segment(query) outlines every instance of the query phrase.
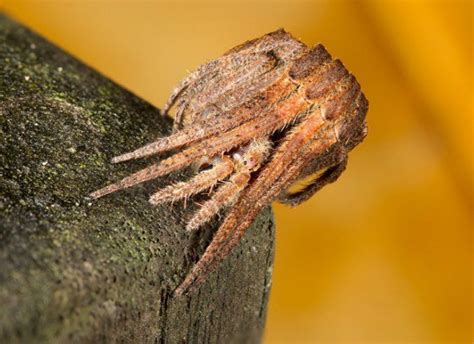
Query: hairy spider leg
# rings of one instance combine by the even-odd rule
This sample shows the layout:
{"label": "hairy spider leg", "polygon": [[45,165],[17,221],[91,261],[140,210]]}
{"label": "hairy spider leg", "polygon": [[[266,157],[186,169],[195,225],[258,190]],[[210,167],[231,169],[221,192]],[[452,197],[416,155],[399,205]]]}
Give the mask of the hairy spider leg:
{"label": "hairy spider leg", "polygon": [[180,199],[185,198],[202,191],[213,187],[217,182],[226,178],[233,172],[234,166],[233,160],[228,157],[224,156],[222,158],[218,157],[213,159],[213,164],[212,168],[201,172],[186,182],[179,182],[168,186],[158,191],[150,197],[150,203],[154,204],[158,204],[166,202],[173,202]]}
{"label": "hairy spider leg", "polygon": [[267,138],[251,142],[245,149],[242,155],[239,153],[234,153],[234,158],[236,162],[237,169],[236,173],[232,175],[230,179],[217,189],[212,195],[191,218],[186,227],[187,231],[195,230],[208,221],[222,208],[234,202],[237,198],[239,194],[248,184],[252,172],[258,169],[267,157],[269,153],[271,145]]}
{"label": "hairy spider leg", "polygon": [[196,211],[185,227],[187,231],[192,231],[196,230],[211,219],[215,215],[217,214],[219,210],[235,201],[238,195],[247,185],[251,174],[243,172],[238,172],[230,177],[229,181],[223,183],[212,195],[212,197],[203,204],[198,211]]}
{"label": "hairy spider leg", "polygon": [[[208,247],[202,256],[175,291],[175,295],[182,295],[193,289],[197,288],[205,281],[207,277],[230,252],[237,244],[241,238],[263,207],[274,199],[283,185],[297,173],[303,164],[303,157],[299,154],[297,158],[292,160],[287,171],[282,171],[281,174],[276,176],[275,180],[267,181],[266,176],[258,177],[262,182],[260,185],[252,184],[242,193],[237,202],[228,214]],[[308,149],[304,150],[304,155],[308,156],[317,151],[321,152],[327,146],[323,146],[315,141]],[[272,187],[272,182],[275,182],[276,187]],[[268,172],[270,167],[264,168]],[[336,142],[335,137],[331,142]]]}
{"label": "hairy spider leg", "polygon": [[[278,197],[281,192],[300,172],[311,155],[319,155],[338,142],[336,132],[332,129],[334,125],[332,120],[338,117],[333,114],[345,112],[358,91],[358,85],[349,74],[342,83],[337,87],[335,92],[328,94],[319,102],[319,106],[293,127],[284,142],[278,147],[271,160],[263,169],[257,178],[242,194],[227,216],[199,261],[195,265],[178,288],[175,290],[175,294],[180,295],[195,287],[199,286],[216,267],[229,253],[237,243],[263,207]],[[342,108],[340,103],[333,101],[337,99],[342,100]]]}
{"label": "hairy spider leg", "polygon": [[[165,160],[160,164],[156,164],[137,172],[117,183],[110,185],[91,194],[92,198],[98,198],[106,194],[135,185],[182,168],[187,165],[194,159],[206,155],[210,157],[219,152],[223,152],[239,144],[250,140],[251,137],[261,137],[276,130],[295,118],[294,113],[298,113],[297,109],[302,110],[307,103],[306,98],[301,97],[299,92],[295,92],[292,97],[287,99],[267,117],[258,117],[236,128],[227,132],[218,138],[210,138],[201,142],[195,146],[187,149]],[[324,119],[331,119],[345,107],[350,100],[360,92],[360,88],[353,75],[349,75],[338,82],[339,86],[333,94],[326,100],[327,106],[322,108]],[[314,96],[318,99],[321,99],[319,92]],[[308,91],[311,86],[306,89],[306,97],[308,97]],[[345,92],[347,87],[349,87],[350,92]]]}
{"label": "hairy spider leg", "polygon": [[273,197],[277,196],[280,190],[276,190],[272,187],[280,178],[287,178],[287,169],[298,153],[313,136],[324,123],[319,108],[310,114],[291,130],[287,138],[277,149],[271,160],[263,169],[255,181],[245,190],[227,216],[199,261],[194,266],[180,286],[175,290],[175,294],[180,295],[184,293],[192,286],[196,287],[202,283],[210,272],[221,262],[235,245],[261,209],[270,202]]}
{"label": "hairy spider leg", "polygon": [[262,117],[267,114],[269,110],[276,107],[293,92],[295,92],[296,88],[295,84],[287,78],[281,78],[264,93],[266,97],[262,99],[263,94],[257,95],[255,101],[251,107],[245,105],[222,114],[218,117],[214,118],[210,118],[207,122],[203,121],[190,127],[186,127],[179,131],[167,137],[161,138],[149,144],[130,152],[118,156],[113,158],[111,162],[116,163],[144,157],[177,148],[208,137],[219,133],[223,133],[235,128],[245,122],[258,117]]}
{"label": "hairy spider leg", "polygon": [[289,97],[280,107],[271,112],[271,116],[267,117],[259,117],[247,122],[240,126],[229,131],[218,137],[212,137],[180,152],[164,160],[160,163],[154,164],[127,177],[116,183],[112,184],[94,192],[90,196],[93,198],[98,198],[110,193],[133,186],[140,183],[165,175],[189,165],[197,159],[205,156],[212,157],[218,153],[222,153],[240,144],[250,141],[255,138],[267,136],[270,133],[282,127],[298,113],[305,109],[308,104],[300,95]]}

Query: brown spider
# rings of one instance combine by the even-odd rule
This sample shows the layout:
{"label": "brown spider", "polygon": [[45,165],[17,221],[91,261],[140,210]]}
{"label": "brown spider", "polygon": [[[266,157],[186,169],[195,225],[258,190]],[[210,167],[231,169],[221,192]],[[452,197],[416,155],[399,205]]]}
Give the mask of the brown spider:
{"label": "brown spider", "polygon": [[[188,197],[219,184],[210,197],[187,223],[187,230],[194,230],[210,219],[223,207],[232,206],[204,254],[174,293],[181,294],[200,285],[236,245],[260,211],[274,200],[294,206],[308,199],[325,185],[336,180],[345,168],[348,154],[367,134],[365,118],[368,103],[356,80],[337,59],[333,60],[321,44],[311,49],[281,29],[233,48],[221,57],[201,66],[181,82],[171,95],[163,110],[165,115],[173,106],[176,110],[173,134],[133,151],[111,159],[114,163],[144,157],[180,147],[179,152],[160,162],[135,173],[114,184],[104,187],[90,195],[95,198],[156,178],[190,165],[209,166],[187,181],[174,184],[157,191],[150,199],[151,203],[158,204]],[[314,174],[319,172],[313,180],[301,190],[293,193],[286,190],[297,181]]]}

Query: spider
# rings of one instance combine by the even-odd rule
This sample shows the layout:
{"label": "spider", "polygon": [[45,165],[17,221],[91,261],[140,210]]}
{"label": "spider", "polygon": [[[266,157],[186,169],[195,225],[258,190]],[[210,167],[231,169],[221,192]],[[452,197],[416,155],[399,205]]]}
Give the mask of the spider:
{"label": "spider", "polygon": [[[334,60],[321,44],[310,48],[281,29],[232,48],[222,56],[201,66],[189,75],[175,88],[161,112],[166,116],[172,108],[175,112],[173,133],[135,150],[111,159],[115,163],[140,158],[178,148],[174,155],[90,194],[95,198],[159,177],[191,165],[197,166],[199,172],[187,181],[178,182],[156,191],[149,199],[153,205],[189,197],[205,190],[213,190],[208,200],[191,216],[186,227],[189,231],[196,230],[223,208],[231,208],[202,256],[175,291],[177,295],[186,293],[202,284],[206,278],[233,249],[261,210],[273,201],[295,206],[308,199],[325,185],[336,180],[346,167],[348,152],[363,140],[367,133],[365,117],[369,105],[355,78],[338,59]],[[311,182],[296,192],[289,191],[291,184],[314,175]]]}

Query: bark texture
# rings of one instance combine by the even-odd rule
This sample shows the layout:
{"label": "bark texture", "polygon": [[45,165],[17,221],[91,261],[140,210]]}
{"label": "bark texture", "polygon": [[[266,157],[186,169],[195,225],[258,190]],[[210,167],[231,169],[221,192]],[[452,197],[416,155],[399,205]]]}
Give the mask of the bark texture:
{"label": "bark texture", "polygon": [[186,177],[186,171],[91,202],[85,195],[148,164],[150,160],[117,165],[109,164],[110,157],[140,146],[158,136],[169,134],[172,122],[160,116],[159,110],[135,96],[9,18],[0,15],[0,330],[0,342],[56,343],[69,342],[208,343],[255,343],[261,340],[271,279],[274,234],[271,210],[267,209],[260,215],[241,243],[201,289],[189,297],[171,298],[172,292],[206,247],[218,225],[217,220],[195,235],[184,231],[185,220],[194,207],[184,208],[182,203],[171,206],[152,207],[147,200],[152,191],[161,185]]}

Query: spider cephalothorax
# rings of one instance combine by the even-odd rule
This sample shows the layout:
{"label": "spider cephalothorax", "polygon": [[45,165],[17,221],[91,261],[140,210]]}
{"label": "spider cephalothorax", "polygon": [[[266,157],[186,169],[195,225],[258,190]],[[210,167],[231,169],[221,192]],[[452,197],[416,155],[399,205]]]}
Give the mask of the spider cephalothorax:
{"label": "spider cephalothorax", "polygon": [[[214,187],[209,199],[188,221],[187,230],[194,230],[210,219],[223,207],[230,206],[228,213],[203,255],[175,292],[181,294],[203,282],[208,274],[227,256],[263,207],[275,200],[295,206],[306,200],[326,184],[335,181],[345,168],[349,151],[362,141],[366,134],[365,118],[368,103],[353,75],[348,72],[339,60],[333,60],[322,45],[309,48],[282,29],[234,48],[219,58],[203,65],[181,82],[173,92],[163,110],[165,115],[173,106],[176,110],[174,133],[129,153],[113,158],[114,163],[143,157],[179,148],[177,154],[133,174],[116,183],[94,192],[91,196],[95,198],[156,178],[198,162],[200,166],[209,166],[187,181],[174,184],[157,191],[149,200],[155,204],[181,199]],[[317,177],[300,191],[292,193],[287,191],[293,183],[316,173]]]}

